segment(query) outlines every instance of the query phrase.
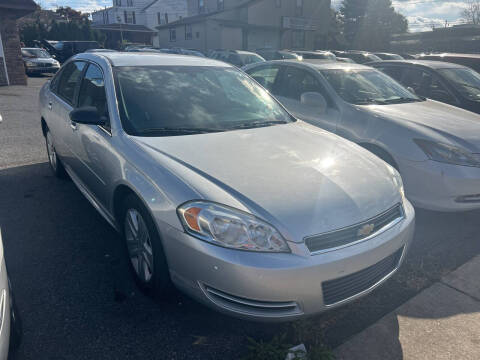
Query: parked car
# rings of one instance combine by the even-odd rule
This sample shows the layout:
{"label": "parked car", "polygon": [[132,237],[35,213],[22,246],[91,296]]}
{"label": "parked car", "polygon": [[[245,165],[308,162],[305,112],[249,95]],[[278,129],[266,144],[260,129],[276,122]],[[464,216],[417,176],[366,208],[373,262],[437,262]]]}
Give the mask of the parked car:
{"label": "parked car", "polygon": [[49,54],[46,50],[38,48],[22,48],[21,51],[26,73],[27,75],[49,73],[56,73],[60,67],[60,63]]}
{"label": "parked car", "polygon": [[147,53],[164,53],[164,51],[162,51],[159,49],[157,49],[149,47],[143,47],[139,48],[131,47],[127,50],[125,50],[126,52]]}
{"label": "parked car", "polygon": [[420,60],[409,60],[407,61],[383,61],[379,63],[370,63],[369,65],[379,69],[407,87],[413,90],[417,95],[459,107],[473,112],[480,113],[480,74],[470,68],[455,64],[436,61]]}
{"label": "parked car", "polygon": [[259,55],[255,53],[246,51],[236,50],[214,50],[210,52],[209,57],[213,59],[220,60],[236,66],[241,67],[252,63],[261,62],[265,61],[265,59]]}
{"label": "parked car", "polygon": [[400,55],[392,53],[384,53],[376,52],[378,53],[374,53],[374,55],[378,56],[380,59],[385,60],[404,60],[404,58]]}
{"label": "parked car", "polygon": [[197,50],[192,49],[174,48],[163,48],[159,50],[159,51],[163,53],[177,54],[186,55],[196,56],[201,57],[205,57],[205,55],[201,52]]}
{"label": "parked car", "polygon": [[265,49],[257,49],[255,52],[266,60],[281,60],[285,59],[302,60],[302,56],[299,55],[294,52],[285,50]]}
{"label": "parked car", "polygon": [[303,59],[315,59],[332,61],[336,61],[336,57],[332,52],[326,51],[322,51],[319,50],[315,51],[295,51],[298,55],[302,56]]}
{"label": "parked car", "polygon": [[11,289],[6,266],[4,254],[4,250],[1,229],[0,230],[0,314],[0,360],[7,360],[9,357],[9,353],[13,353],[17,349],[20,344],[22,335],[21,325],[16,308]]}
{"label": "parked car", "polygon": [[401,178],[395,169],[357,145],[294,118],[263,88],[241,71],[225,63],[208,59],[151,54],[108,53],[76,55],[40,92],[41,121],[51,168],[58,177],[66,171],[80,190],[109,223],[123,235],[136,279],[140,286],[159,296],[168,294],[170,280],[180,289],[213,308],[232,315],[261,320],[289,320],[317,313],[351,301],[378,286],[399,268],[414,232],[414,209],[403,195]]}
{"label": "parked car", "polygon": [[101,48],[97,49],[89,49],[84,52],[89,53],[97,53],[101,52],[99,53],[110,52],[117,52],[117,50]]}
{"label": "parked car", "polygon": [[473,54],[451,53],[439,53],[437,54],[421,54],[417,56],[417,59],[422,60],[429,60],[447,62],[453,63],[469,67],[480,73],[480,54]]}
{"label": "parked car", "polygon": [[369,62],[377,61],[381,61],[382,59],[375,55],[371,53],[362,51],[336,51],[336,50],[332,52],[338,57],[344,57],[352,59],[355,63],[362,64]]}
{"label": "parked car", "polygon": [[336,61],[341,62],[350,63],[354,63],[356,62],[349,58],[337,57],[336,57]]}
{"label": "parked car", "polygon": [[98,42],[94,41],[53,41],[43,40],[37,43],[44,48],[57,59],[60,63],[64,62],[72,56],[76,54],[84,52],[89,49],[97,49],[101,47]]}
{"label": "parked car", "polygon": [[245,71],[262,84],[296,117],[344,137],[366,148],[399,170],[405,184],[407,198],[418,207],[442,211],[459,211],[480,209],[480,116],[453,106],[418,97],[391,78],[376,69],[356,64],[336,63],[323,63],[311,64],[304,62],[277,61],[245,67]]}

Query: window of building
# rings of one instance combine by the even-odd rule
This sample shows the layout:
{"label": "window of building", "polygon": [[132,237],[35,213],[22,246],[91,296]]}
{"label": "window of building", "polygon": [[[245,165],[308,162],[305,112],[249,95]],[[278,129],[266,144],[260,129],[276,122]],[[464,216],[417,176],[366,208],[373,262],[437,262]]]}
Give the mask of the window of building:
{"label": "window of building", "polygon": [[303,0],[296,0],[296,4],[295,11],[296,16],[300,16],[303,15]]}
{"label": "window of building", "polygon": [[302,49],[300,48],[305,48],[305,31],[301,30],[296,30],[292,32],[293,39],[292,40],[292,44],[293,48]]}
{"label": "window of building", "polygon": [[200,32],[196,32],[196,38],[199,39],[200,37]]}
{"label": "window of building", "polygon": [[192,25],[186,24],[185,27],[185,40],[192,40],[192,33],[193,35],[192,29]]}
{"label": "window of building", "polygon": [[224,0],[217,0],[217,10],[219,10],[219,11],[224,9]]}
{"label": "window of building", "polygon": [[133,11],[124,11],[124,22],[127,24],[136,24],[135,12]]}
{"label": "window of building", "polygon": [[277,8],[281,8],[282,6],[282,0],[275,0],[275,5]]}
{"label": "window of building", "polygon": [[161,14],[159,11],[157,14],[157,23],[160,24],[161,24]]}
{"label": "window of building", "polygon": [[200,13],[204,13],[205,11],[205,4],[204,0],[198,0],[198,12]]}
{"label": "window of building", "polygon": [[133,5],[133,0],[125,0],[127,1],[127,5],[128,7],[132,7]]}
{"label": "window of building", "polygon": [[176,40],[176,29],[174,28],[172,28],[168,31],[170,31],[170,42],[175,42]]}
{"label": "window of building", "polygon": [[168,13],[165,13],[165,23],[168,24],[169,22]]}
{"label": "window of building", "polygon": [[118,6],[122,6],[122,0],[115,0],[115,5]]}

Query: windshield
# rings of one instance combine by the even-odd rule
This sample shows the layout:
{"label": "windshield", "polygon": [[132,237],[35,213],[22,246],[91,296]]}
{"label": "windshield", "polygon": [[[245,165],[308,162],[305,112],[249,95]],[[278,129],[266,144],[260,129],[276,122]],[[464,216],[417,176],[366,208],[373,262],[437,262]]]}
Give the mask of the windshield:
{"label": "windshield", "polygon": [[254,54],[249,54],[243,55],[245,54],[240,54],[239,57],[241,59],[241,63],[244,65],[247,65],[253,63],[261,62],[265,61],[265,59],[258,55]]}
{"label": "windshield", "polygon": [[332,70],[322,70],[321,73],[342,99],[352,104],[360,105],[375,104],[385,105],[387,104],[413,102],[421,100],[391,78],[376,70],[330,69]]}
{"label": "windshield", "polygon": [[23,57],[34,58],[51,58],[50,54],[46,51],[42,49],[22,49],[22,55]]}
{"label": "windshield", "polygon": [[115,69],[117,93],[123,127],[128,134],[139,136],[168,136],[210,132],[275,125],[294,121],[288,113],[262,88],[241,71],[232,68],[204,66],[150,66],[148,67],[119,67]]}
{"label": "windshield", "polygon": [[461,95],[470,100],[480,102],[480,74],[473,70],[468,68],[446,68],[444,69],[438,69],[439,73],[443,75],[447,80],[449,80],[456,89]]}

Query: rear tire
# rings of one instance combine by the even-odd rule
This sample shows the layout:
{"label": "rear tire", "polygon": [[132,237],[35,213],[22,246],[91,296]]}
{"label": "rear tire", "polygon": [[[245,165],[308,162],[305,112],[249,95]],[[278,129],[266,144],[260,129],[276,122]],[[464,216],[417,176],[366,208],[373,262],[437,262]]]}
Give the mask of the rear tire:
{"label": "rear tire", "polygon": [[45,131],[45,136],[47,153],[51,170],[57,178],[66,178],[66,172],[57,154],[50,131],[47,127]]}
{"label": "rear tire", "polygon": [[160,237],[153,219],[144,204],[135,196],[135,195],[131,194],[123,200],[121,215],[121,224],[130,266],[137,284],[141,290],[158,299],[164,300],[170,297],[173,291],[173,286],[170,279],[169,268],[163,248]]}

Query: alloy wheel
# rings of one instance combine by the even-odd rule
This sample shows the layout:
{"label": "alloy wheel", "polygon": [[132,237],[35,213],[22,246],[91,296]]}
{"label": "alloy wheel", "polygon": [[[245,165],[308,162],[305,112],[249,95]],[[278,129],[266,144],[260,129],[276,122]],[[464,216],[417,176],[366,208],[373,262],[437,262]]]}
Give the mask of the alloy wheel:
{"label": "alloy wheel", "polygon": [[146,224],[141,214],[135,209],[129,209],[126,213],[124,227],[126,243],[129,255],[132,265],[137,277],[144,283],[148,283],[151,279],[153,275],[153,250],[150,235]]}

